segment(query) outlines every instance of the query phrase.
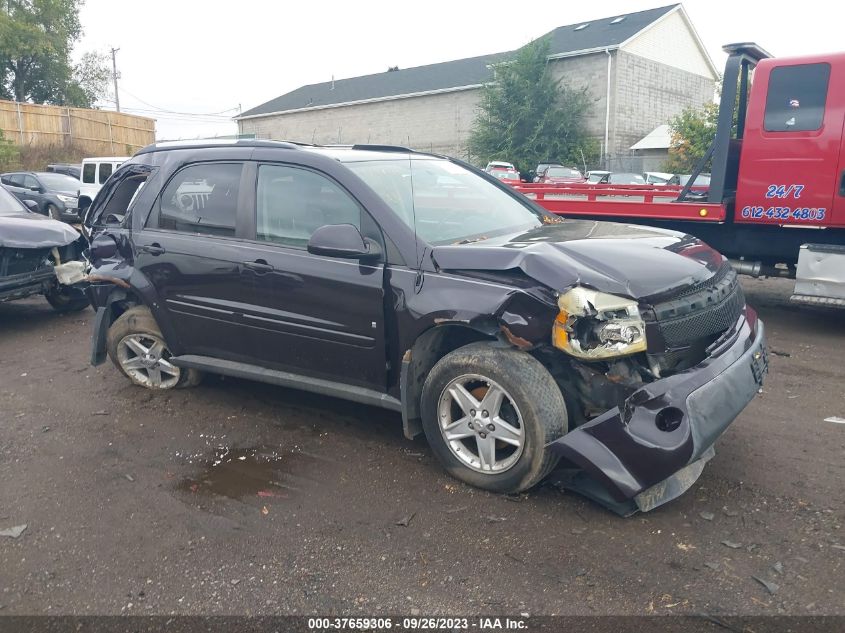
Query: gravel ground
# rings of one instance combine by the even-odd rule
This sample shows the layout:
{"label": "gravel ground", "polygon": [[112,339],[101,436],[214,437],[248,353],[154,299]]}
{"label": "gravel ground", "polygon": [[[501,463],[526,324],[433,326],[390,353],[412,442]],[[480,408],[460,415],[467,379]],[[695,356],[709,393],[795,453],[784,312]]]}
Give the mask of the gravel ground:
{"label": "gravel ground", "polygon": [[791,283],[785,280],[744,280],[749,299],[766,320],[772,369],[763,392],[726,433],[698,483],[681,498],[650,513],[622,519],[587,500],[546,485],[514,499],[474,490],[445,476],[424,441],[405,441],[397,414],[241,380],[211,378],[196,389],[157,394],[131,386],[111,364],[88,366],[92,311],[60,317],[41,298],[0,305],[0,528],[28,525],[19,537],[0,536],[0,614],[480,614],[845,614],[845,489],[845,425],[824,421],[831,416],[845,417],[842,314],[787,305]]}

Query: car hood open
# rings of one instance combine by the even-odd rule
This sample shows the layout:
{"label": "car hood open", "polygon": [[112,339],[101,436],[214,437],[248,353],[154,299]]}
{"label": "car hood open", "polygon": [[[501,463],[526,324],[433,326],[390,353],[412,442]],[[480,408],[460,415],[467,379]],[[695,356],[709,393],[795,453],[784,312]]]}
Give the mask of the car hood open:
{"label": "car hood open", "polygon": [[56,246],[65,246],[80,238],[80,234],[67,224],[34,213],[20,213],[20,214],[0,216],[0,247],[11,248],[48,248]]}
{"label": "car hood open", "polygon": [[516,269],[554,290],[564,291],[576,285],[584,285],[600,291],[640,299],[666,294],[707,279],[722,265],[724,258],[697,238],[668,230],[617,223],[580,220],[566,220],[516,234],[490,238],[467,244],[434,247],[432,257],[438,268],[450,270],[491,270],[500,271]]}

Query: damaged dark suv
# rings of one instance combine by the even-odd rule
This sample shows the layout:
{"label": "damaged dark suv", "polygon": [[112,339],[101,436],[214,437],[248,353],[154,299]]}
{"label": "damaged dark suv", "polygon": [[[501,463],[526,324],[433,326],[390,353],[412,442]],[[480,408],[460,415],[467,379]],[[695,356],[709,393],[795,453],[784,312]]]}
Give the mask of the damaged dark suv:
{"label": "damaged dark suv", "polygon": [[111,360],[133,383],[156,390],[195,385],[204,372],[254,379],[400,411],[407,438],[424,432],[436,456],[454,477],[489,490],[512,493],[535,486],[562,460],[565,484],[623,513],[652,508],[682,493],[697,479],[718,437],[757,393],[766,370],[763,324],[745,301],[735,273],[721,255],[693,237],[663,230],[556,217],[486,174],[453,159],[384,146],[316,147],[269,141],[240,141],[225,145],[153,145],[141,151],[113,175],[86,215],[90,269],[87,292],[97,311],[91,362]]}

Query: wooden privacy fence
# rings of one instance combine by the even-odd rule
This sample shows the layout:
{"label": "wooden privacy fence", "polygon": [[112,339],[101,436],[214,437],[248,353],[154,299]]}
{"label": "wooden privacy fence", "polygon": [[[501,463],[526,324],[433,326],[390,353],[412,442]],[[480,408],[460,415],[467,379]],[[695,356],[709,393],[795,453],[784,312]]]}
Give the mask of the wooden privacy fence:
{"label": "wooden privacy fence", "polygon": [[0,100],[0,127],[5,138],[22,147],[42,147],[71,146],[82,149],[89,155],[130,155],[142,147],[155,141],[155,119],[110,111],[46,105],[39,105]]}

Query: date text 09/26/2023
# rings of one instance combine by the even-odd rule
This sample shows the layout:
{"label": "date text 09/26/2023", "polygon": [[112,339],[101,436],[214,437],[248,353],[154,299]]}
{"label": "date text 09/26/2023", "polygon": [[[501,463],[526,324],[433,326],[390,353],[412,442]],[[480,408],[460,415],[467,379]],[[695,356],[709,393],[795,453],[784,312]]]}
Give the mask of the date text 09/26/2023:
{"label": "date text 09/26/2023", "polygon": [[365,630],[370,631],[436,631],[440,630],[453,631],[458,630],[481,631],[524,631],[528,629],[528,620],[524,617],[497,617],[493,616],[473,617],[433,617],[418,616],[401,618],[387,617],[318,617],[308,618],[307,625],[309,631]]}

